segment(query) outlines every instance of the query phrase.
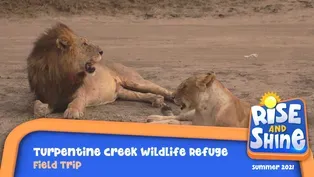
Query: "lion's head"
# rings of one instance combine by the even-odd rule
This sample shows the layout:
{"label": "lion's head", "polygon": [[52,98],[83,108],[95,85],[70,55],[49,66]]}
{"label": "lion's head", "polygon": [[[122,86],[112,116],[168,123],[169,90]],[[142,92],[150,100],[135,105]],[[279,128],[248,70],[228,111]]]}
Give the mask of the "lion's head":
{"label": "lion's head", "polygon": [[57,23],[56,25],[49,29],[37,39],[38,40],[34,43],[34,47],[31,56],[40,58],[40,60],[46,60],[46,63],[60,65],[59,67],[63,69],[68,71],[69,69],[73,72],[78,72],[86,70],[87,72],[91,73],[93,69],[89,68],[88,66],[100,61],[102,57],[103,51],[97,46],[90,42],[86,39],[74,33],[69,27],[62,23]]}
{"label": "lion's head", "polygon": [[182,113],[183,112],[185,112],[196,108],[196,107],[199,102],[200,98],[207,88],[211,86],[211,85],[215,79],[215,74],[211,72],[211,73],[204,74],[200,74],[192,76],[183,81],[177,88],[174,93],[174,101],[176,104],[181,106]]}
{"label": "lion's head", "polygon": [[80,87],[86,74],[95,72],[95,67],[92,66],[101,60],[103,52],[99,46],[95,45],[86,39],[76,34],[66,25],[62,23],[58,23],[49,29],[44,33],[35,41],[33,49],[27,60],[28,70],[28,78],[31,90],[34,91],[38,99],[45,103],[52,104],[58,104],[60,100],[58,98],[63,97],[68,99],[78,87]]}

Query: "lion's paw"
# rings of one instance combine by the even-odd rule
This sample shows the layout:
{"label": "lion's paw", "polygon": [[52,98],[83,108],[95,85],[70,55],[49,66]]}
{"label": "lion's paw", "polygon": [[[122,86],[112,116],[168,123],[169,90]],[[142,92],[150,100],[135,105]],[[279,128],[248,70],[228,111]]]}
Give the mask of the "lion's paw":
{"label": "lion's paw", "polygon": [[155,121],[157,120],[150,122],[147,123],[151,124],[170,124],[177,125],[181,125],[181,122],[177,120],[173,119],[168,119],[170,120],[161,120]]}
{"label": "lion's paw", "polygon": [[174,101],[174,99],[175,97],[173,92],[170,92],[169,94],[165,96],[165,100],[166,99],[170,101]]}
{"label": "lion's paw", "polygon": [[34,104],[34,117],[37,118],[41,117],[45,117],[49,114],[50,114],[51,111],[48,104],[45,104],[40,101],[41,100],[36,100]]}
{"label": "lion's paw", "polygon": [[158,94],[152,102],[152,106],[158,108],[163,107],[161,106],[165,105],[164,101],[164,97],[159,95]]}
{"label": "lion's paw", "polygon": [[163,120],[163,116],[157,115],[152,115],[148,116],[146,120],[147,122],[151,122]]}
{"label": "lion's paw", "polygon": [[64,118],[67,118],[78,119],[84,116],[84,112],[79,110],[80,109],[72,108],[67,108],[65,112],[64,113]]}
{"label": "lion's paw", "polygon": [[169,120],[167,120],[163,122],[163,123],[175,125],[181,125],[181,122],[177,120],[171,119]]}

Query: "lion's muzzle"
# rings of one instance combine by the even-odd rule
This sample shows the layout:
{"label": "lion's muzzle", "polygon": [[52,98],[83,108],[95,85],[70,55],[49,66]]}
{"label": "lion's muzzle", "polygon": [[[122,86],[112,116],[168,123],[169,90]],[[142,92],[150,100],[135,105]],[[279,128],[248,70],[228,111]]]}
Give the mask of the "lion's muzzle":
{"label": "lion's muzzle", "polygon": [[173,100],[176,105],[181,106],[182,102],[180,99],[178,99],[174,96]]}
{"label": "lion's muzzle", "polygon": [[91,62],[87,62],[85,65],[85,70],[86,72],[91,74],[95,72],[96,69]]}
{"label": "lion's muzzle", "polygon": [[99,55],[96,57],[92,57],[91,61],[92,63],[96,63],[101,61],[102,57],[103,56]]}
{"label": "lion's muzzle", "polygon": [[187,107],[185,103],[182,103],[184,102],[180,99],[176,97],[174,97],[174,103],[179,106],[180,106],[181,111],[182,110],[186,108]]}
{"label": "lion's muzzle", "polygon": [[85,64],[85,71],[90,74],[94,73],[96,69],[93,65],[96,63],[98,63],[102,58],[100,54],[99,56],[95,57],[94,57],[89,61],[86,63]]}

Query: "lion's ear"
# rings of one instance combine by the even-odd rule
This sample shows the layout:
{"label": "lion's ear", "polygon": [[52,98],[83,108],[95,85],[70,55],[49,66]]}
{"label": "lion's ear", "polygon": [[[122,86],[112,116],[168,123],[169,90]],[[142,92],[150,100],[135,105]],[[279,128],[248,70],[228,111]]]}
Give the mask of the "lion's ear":
{"label": "lion's ear", "polygon": [[211,73],[207,73],[207,75],[204,80],[204,82],[206,85],[206,87],[208,87],[212,84],[216,77],[216,74],[213,72],[209,72]]}
{"label": "lion's ear", "polygon": [[68,49],[71,45],[72,44],[71,40],[64,36],[59,37],[56,41],[56,44],[58,48],[64,50]]}
{"label": "lion's ear", "polygon": [[205,77],[206,78],[198,79],[196,82],[197,87],[204,91],[206,88],[210,87],[214,80],[215,80],[216,76],[214,72],[209,72],[211,73],[207,73]]}

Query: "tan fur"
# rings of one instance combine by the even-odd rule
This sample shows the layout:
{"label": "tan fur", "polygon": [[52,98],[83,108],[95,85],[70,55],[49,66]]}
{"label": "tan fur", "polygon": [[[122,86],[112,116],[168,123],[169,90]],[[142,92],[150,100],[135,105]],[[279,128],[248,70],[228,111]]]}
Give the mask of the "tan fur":
{"label": "tan fur", "polygon": [[182,82],[174,93],[174,102],[177,104],[182,106],[182,113],[177,116],[171,115],[169,108],[163,108],[163,111],[166,116],[154,115],[149,116],[148,122],[152,123],[173,124],[181,124],[181,121],[192,121],[192,125],[212,126],[233,127],[248,127],[250,108],[250,104],[241,100],[236,97],[216,79],[216,75],[212,72],[207,74],[200,74],[191,77]]}
{"label": "tan fur", "polygon": [[[58,23],[40,36],[34,44],[34,48],[27,59],[28,71],[28,78],[31,91],[35,93],[36,99],[34,106],[34,115],[37,117],[43,117],[55,111],[64,111],[64,117],[69,118],[79,118],[84,115],[85,107],[105,104],[113,102],[118,98],[126,100],[149,102],[156,107],[164,106],[164,97],[172,101],[172,92],[153,83],[142,78],[136,71],[121,64],[110,62],[100,63],[103,52],[100,47],[77,35],[70,28],[64,24]],[[86,65],[88,62],[96,71],[90,75],[87,71]]]}

